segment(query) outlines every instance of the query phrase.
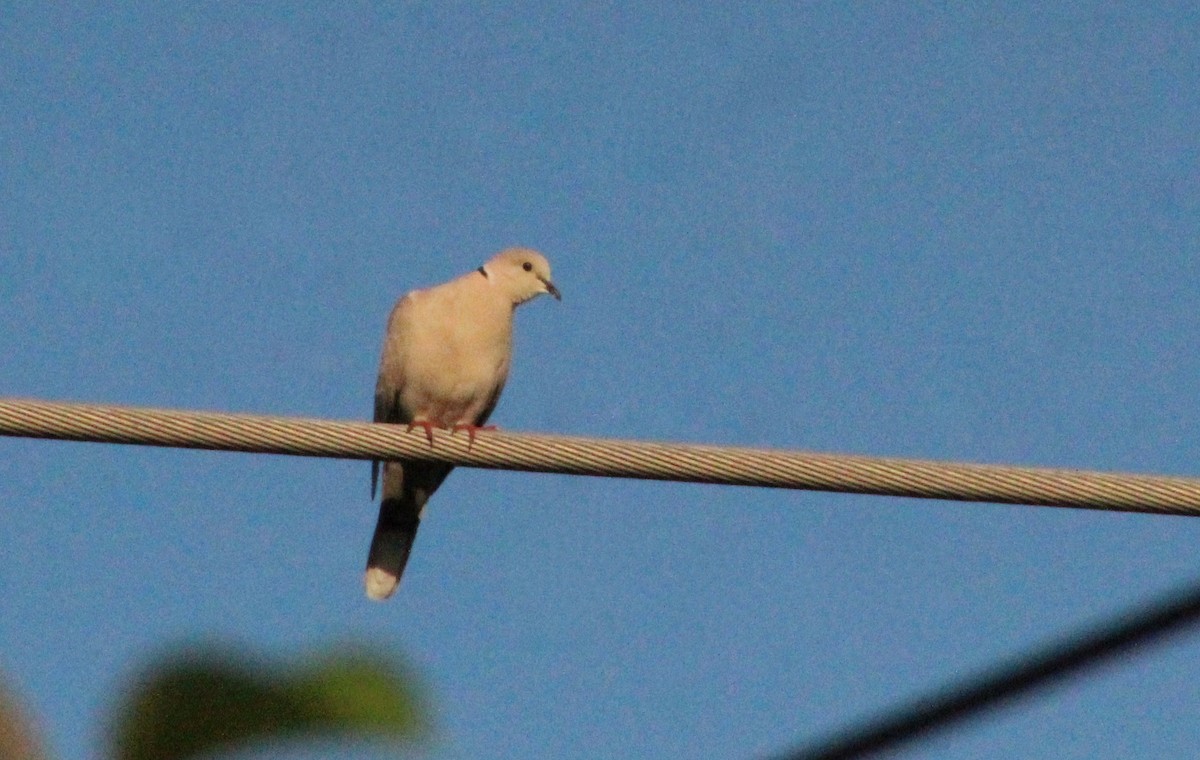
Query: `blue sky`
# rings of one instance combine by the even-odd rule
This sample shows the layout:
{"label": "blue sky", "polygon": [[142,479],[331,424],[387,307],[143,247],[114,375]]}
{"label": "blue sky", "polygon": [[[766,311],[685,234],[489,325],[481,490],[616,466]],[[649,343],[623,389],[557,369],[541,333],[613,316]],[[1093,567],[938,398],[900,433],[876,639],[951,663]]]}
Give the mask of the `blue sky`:
{"label": "blue sky", "polygon": [[[207,5],[179,11],[160,4],[6,3],[0,22],[0,395],[348,419],[368,418],[385,315],[403,292],[469,271],[505,245],[532,245],[549,256],[565,302],[543,299],[520,310],[513,373],[494,420],[505,429],[1154,473],[1197,474],[1200,383],[1200,15],[1188,4],[813,3],[649,9],[605,3],[523,5],[490,13],[470,4]],[[413,664],[436,706],[438,740],[426,757],[755,757],[817,735],[1200,576],[1200,520],[1063,510],[458,470],[432,501],[400,594],[382,606],[364,599],[360,578],[375,517],[365,463],[3,439],[0,444],[0,669],[29,704],[61,757],[96,758],[114,690],[166,645],[199,639],[232,642],[285,658],[343,640],[364,640]],[[1200,635],[1192,634],[922,744],[911,757],[1179,758],[1200,744]]]}

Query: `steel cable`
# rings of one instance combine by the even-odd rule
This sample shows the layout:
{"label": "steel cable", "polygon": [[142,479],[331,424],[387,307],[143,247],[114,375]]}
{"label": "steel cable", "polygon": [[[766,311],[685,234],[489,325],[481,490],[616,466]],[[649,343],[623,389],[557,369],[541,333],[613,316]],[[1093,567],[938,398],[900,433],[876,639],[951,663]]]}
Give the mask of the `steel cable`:
{"label": "steel cable", "polygon": [[173,410],[0,398],[0,434],[23,437],[358,459],[420,459],[450,462],[460,466],[583,475],[828,491],[980,502],[1007,503],[1185,515],[1200,515],[1200,479],[829,454],[778,450],[646,442],[493,431],[479,431],[472,443],[465,432],[438,431],[431,446],[423,429],[406,430],[405,426],[343,421]]}

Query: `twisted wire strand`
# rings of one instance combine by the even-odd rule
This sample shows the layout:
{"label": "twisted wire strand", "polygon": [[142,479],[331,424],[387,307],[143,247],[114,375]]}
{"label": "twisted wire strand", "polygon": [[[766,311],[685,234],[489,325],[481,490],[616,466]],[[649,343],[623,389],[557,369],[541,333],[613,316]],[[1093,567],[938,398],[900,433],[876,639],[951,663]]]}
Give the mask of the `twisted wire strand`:
{"label": "twisted wire strand", "polygon": [[931,461],[762,449],[660,443],[490,431],[478,432],[472,444],[465,433],[436,432],[432,447],[421,428],[408,431],[402,425],[173,410],[0,398],[0,434],[9,436],[356,459],[414,459],[444,461],[461,466],[567,474],[828,491],[965,501],[1021,504],[1183,515],[1200,515],[1200,479]]}

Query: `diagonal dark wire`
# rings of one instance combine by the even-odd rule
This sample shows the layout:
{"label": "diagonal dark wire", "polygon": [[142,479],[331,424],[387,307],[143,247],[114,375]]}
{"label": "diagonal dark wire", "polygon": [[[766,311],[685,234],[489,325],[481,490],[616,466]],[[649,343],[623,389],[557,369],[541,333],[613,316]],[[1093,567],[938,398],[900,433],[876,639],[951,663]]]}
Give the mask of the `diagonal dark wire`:
{"label": "diagonal dark wire", "polygon": [[1121,615],[1105,624],[1065,638],[1045,648],[1023,654],[961,682],[914,700],[880,716],[846,728],[826,738],[787,754],[780,755],[778,760],[848,760],[880,756],[965,720],[974,718],[1064,679],[1074,677],[1119,655],[1200,622],[1200,581],[1151,604]]}

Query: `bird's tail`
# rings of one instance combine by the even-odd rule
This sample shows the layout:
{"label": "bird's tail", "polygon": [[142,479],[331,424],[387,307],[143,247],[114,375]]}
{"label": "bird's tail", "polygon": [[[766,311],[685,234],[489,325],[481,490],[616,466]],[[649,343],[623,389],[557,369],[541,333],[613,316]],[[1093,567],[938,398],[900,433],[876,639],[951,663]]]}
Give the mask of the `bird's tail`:
{"label": "bird's tail", "polygon": [[398,586],[416,536],[420,521],[419,517],[392,519],[410,511],[396,504],[390,505],[385,495],[371,544],[365,576],[366,594],[370,599],[380,601],[389,598]]}
{"label": "bird's tail", "polygon": [[389,462],[383,465],[382,496],[378,521],[371,543],[364,580],[366,593],[370,599],[380,601],[389,598],[397,589],[407,562],[419,527],[422,510],[429,497],[449,473],[451,468],[441,463],[409,462]]}

